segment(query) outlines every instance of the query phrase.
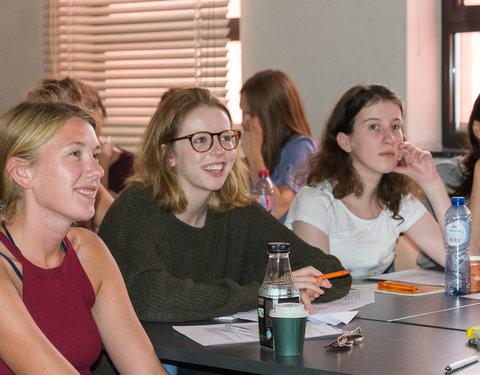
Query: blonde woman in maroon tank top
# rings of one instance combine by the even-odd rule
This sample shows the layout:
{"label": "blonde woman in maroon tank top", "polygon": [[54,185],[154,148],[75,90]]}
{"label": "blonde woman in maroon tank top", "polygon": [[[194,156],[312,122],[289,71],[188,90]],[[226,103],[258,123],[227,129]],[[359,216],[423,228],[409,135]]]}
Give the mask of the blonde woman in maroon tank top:
{"label": "blonde woman in maroon tank top", "polygon": [[16,105],[0,117],[0,222],[0,375],[20,373],[25,374],[91,374],[90,368],[99,356],[102,342],[120,374],[166,374],[132,307],[120,272],[105,244],[92,232],[82,228],[71,227],[72,222],[89,220],[93,215],[95,198],[103,172],[97,161],[100,148],[94,129],[95,121],[90,115],[77,107],[62,103],[51,104],[22,102]]}

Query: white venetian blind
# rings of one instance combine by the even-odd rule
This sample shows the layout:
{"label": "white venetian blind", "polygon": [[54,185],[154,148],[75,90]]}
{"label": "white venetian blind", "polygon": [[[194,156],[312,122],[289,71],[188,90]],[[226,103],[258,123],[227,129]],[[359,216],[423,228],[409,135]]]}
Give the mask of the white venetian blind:
{"label": "white venetian blind", "polygon": [[46,71],[47,76],[62,78],[67,75],[82,80],[98,89],[106,107],[108,116],[104,129],[105,135],[110,135],[115,143],[135,153],[143,132],[163,93],[171,87],[188,87],[193,86],[209,88],[222,99],[226,96],[228,21],[226,17],[228,0],[75,0],[46,0],[45,45]]}

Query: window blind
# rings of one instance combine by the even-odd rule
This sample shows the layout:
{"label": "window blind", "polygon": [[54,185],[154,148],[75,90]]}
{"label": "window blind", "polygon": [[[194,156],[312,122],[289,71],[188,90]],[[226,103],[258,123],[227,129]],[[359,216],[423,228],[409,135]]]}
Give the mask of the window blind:
{"label": "window blind", "polygon": [[159,102],[161,95],[171,87],[207,87],[224,100],[226,96],[227,72],[227,47],[229,28],[227,16],[228,0],[165,0],[161,1],[137,0],[46,0],[45,41],[45,63],[47,76],[58,78],[69,76],[82,80],[98,90],[109,115],[103,129],[104,135],[110,135],[116,144],[135,153],[145,127]]}

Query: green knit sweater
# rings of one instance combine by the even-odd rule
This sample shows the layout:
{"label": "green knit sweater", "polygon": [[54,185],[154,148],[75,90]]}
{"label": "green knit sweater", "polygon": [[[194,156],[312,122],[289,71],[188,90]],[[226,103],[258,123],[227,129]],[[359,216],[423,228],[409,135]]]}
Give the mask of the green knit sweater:
{"label": "green knit sweater", "polygon": [[[148,321],[175,322],[210,319],[256,308],[258,290],[263,280],[267,262],[267,243],[272,242],[289,242],[291,246],[290,260],[293,271],[311,264],[325,274],[342,269],[340,262],[333,256],[327,255],[317,248],[308,245],[270,215],[256,202],[246,207],[238,208],[223,214],[208,212],[204,227],[197,228],[187,225],[152,202],[151,193],[137,184],[129,187],[117,198],[107,213],[99,230],[99,234],[111,251],[119,266],[125,280],[130,297],[139,319]],[[348,276],[330,280],[334,287],[325,290],[325,294],[319,297],[317,301],[330,301],[346,295],[351,286],[351,278]]]}

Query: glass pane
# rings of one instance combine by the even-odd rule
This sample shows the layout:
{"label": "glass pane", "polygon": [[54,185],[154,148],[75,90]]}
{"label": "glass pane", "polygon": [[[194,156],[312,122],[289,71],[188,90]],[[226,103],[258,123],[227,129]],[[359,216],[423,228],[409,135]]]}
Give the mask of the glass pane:
{"label": "glass pane", "polygon": [[463,2],[465,6],[473,6],[480,5],[480,0],[464,0]]}
{"label": "glass pane", "polygon": [[456,33],[454,39],[454,53],[452,74],[453,80],[454,102],[454,110],[455,128],[459,130],[467,125],[474,102],[480,91],[480,47],[480,32],[465,32],[463,33]]}

